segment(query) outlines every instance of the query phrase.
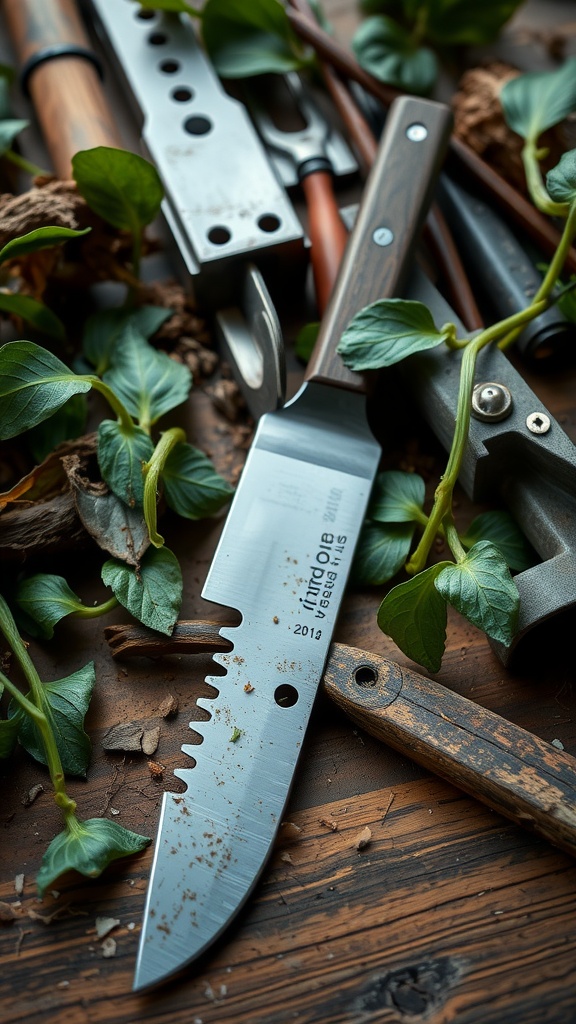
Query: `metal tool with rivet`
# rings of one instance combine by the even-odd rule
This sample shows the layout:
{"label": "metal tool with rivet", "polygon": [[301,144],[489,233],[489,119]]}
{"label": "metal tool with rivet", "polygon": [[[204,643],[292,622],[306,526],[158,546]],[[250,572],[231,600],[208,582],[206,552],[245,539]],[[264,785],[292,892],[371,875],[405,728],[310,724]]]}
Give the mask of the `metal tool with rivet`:
{"label": "metal tool with rivet", "polygon": [[[478,359],[468,445],[459,479],[465,491],[474,502],[504,501],[542,561],[514,576],[521,598],[517,632],[509,648],[493,642],[493,648],[503,664],[508,665],[527,634],[553,616],[576,606],[576,448],[560,425],[543,405],[503,352],[495,346],[482,350]],[[443,444],[449,449],[452,439],[459,384],[460,354],[433,349],[407,359],[409,383],[423,414]],[[467,334],[450,307],[424,275],[415,270],[407,291],[407,297],[425,302],[437,323],[453,322],[458,326],[460,338]]]}

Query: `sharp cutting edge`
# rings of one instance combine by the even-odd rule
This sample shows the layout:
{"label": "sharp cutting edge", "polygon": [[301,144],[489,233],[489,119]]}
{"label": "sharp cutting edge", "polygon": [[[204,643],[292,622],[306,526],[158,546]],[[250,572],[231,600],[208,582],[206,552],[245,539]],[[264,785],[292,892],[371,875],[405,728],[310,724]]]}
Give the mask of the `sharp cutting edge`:
{"label": "sharp cutting edge", "polygon": [[341,268],[334,294],[324,317],[306,382],[296,398],[281,410],[262,416],[202,594],[206,600],[239,610],[242,624],[221,631],[235,649],[215,656],[227,674],[208,678],[219,692],[214,701],[199,701],[212,715],[203,726],[203,743],[183,748],[197,763],[177,773],[188,786],[184,794],[164,794],[135,976],[135,989],[160,983],[201,955],[221,934],[249,897],[267,861],[289,794],[313,702],[320,680],[381,452],[365,420],[364,379],[344,368],[335,350],[341,334],[355,312],[374,299],[392,295],[401,288],[412,259],[416,238],[431,197],[451,127],[451,114],[445,105],[405,97],[394,106]]}

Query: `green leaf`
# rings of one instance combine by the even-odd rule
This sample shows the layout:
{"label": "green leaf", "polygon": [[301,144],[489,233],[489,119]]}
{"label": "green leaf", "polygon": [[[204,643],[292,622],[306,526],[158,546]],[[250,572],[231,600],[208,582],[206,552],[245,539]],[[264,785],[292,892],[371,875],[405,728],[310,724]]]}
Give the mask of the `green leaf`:
{"label": "green leaf", "polygon": [[466,532],[460,539],[464,547],[469,548],[481,540],[489,541],[497,547],[511,569],[519,571],[523,571],[534,565],[538,560],[535,552],[514,519],[508,512],[501,510],[493,510],[481,514],[473,520]]}
{"label": "green leaf", "polygon": [[139,427],[135,427],[130,433],[126,433],[117,421],[105,420],[100,423],[98,430],[98,461],[102,477],[114,493],[130,507],[141,506],[143,502],[143,478],[142,465],[150,459],[154,446],[149,436]]}
{"label": "green leaf", "polygon": [[29,124],[29,120],[15,119],[8,118],[0,120],[0,157],[4,155],[11,147],[14,140],[20,132],[24,130]]}
{"label": "green leaf", "polygon": [[0,250],[0,263],[4,262],[9,259],[19,259],[31,253],[63,244],[67,241],[78,238],[90,232],[91,228],[79,230],[55,226],[43,226],[10,241]]}
{"label": "green leaf", "polygon": [[61,875],[71,869],[91,878],[98,877],[112,861],[140,852],[151,842],[148,838],[132,832],[115,822],[101,818],[94,818],[83,821],[73,818],[67,821],[68,827],[54,838],[44,855],[36,881],[40,896],[50,889]]}
{"label": "green leaf", "polygon": [[313,322],[305,325],[298,333],[295,342],[295,355],[306,364],[309,360],[317,340],[320,326],[319,322]]}
{"label": "green leaf", "polygon": [[482,0],[482,4],[475,4],[472,12],[470,0],[429,0],[425,31],[427,39],[439,46],[477,46],[489,43],[496,39],[501,29],[524,0]]}
{"label": "green leaf", "polygon": [[519,604],[519,595],[505,560],[499,550],[489,541],[479,541],[469,552],[464,560],[456,565],[450,563],[436,579],[435,585],[440,595],[468,620],[496,641],[509,646],[513,638],[516,626]]}
{"label": "green leaf", "polygon": [[15,597],[17,605],[36,626],[38,630],[33,634],[50,640],[54,634],[54,626],[65,616],[84,609],[84,604],[71,589],[63,577],[57,575],[40,573],[23,579],[17,587]]}
{"label": "green leaf", "polygon": [[239,78],[267,73],[283,73],[309,66],[312,62],[308,52],[291,28],[283,5],[277,0],[215,0],[208,0],[203,8],[202,34],[205,47],[218,75],[224,78]]}
{"label": "green leaf", "polygon": [[119,397],[132,416],[136,418],[145,429],[149,429],[160,417],[186,400],[192,385],[192,376],[188,367],[172,359],[165,353],[154,349],[135,329],[131,324],[124,328],[114,353],[111,367],[104,375],[104,381]]}
{"label": "green leaf", "polygon": [[98,147],[76,153],[72,160],[73,176],[80,192],[92,210],[117,229],[129,231],[136,234],[157,216],[164,194],[164,189],[157,171],[150,162],[139,156],[121,149],[106,147]]}
{"label": "green leaf", "polygon": [[54,355],[36,344],[26,341],[14,341],[6,344],[0,348],[0,438],[5,439],[15,436],[25,430],[42,422],[58,409],[73,395],[90,391],[91,382],[76,376]]}
{"label": "green leaf", "polygon": [[572,150],[563,154],[559,162],[546,176],[546,187],[550,196],[555,202],[572,204],[576,198],[576,150]]}
{"label": "green leaf", "polygon": [[[84,729],[84,719],[88,709],[95,681],[95,665],[91,662],[65,678],[44,684],[44,697],[47,705],[43,709],[48,715],[64,771],[68,775],[85,777],[89,762],[91,750],[90,740]],[[31,718],[23,716],[18,736],[20,743],[34,759],[43,764],[47,764],[43,741],[38,730]],[[9,717],[17,713],[16,701],[11,701],[8,711]]]}
{"label": "green leaf", "polygon": [[394,640],[397,645],[409,658],[433,672],[437,672],[440,668],[445,645],[447,616],[446,603],[434,585],[437,577],[449,563],[442,562],[432,566],[391,590],[382,601],[378,613],[378,624],[380,629]]}
{"label": "green leaf", "polygon": [[378,474],[374,486],[368,511],[368,518],[384,523],[390,523],[411,522],[418,518],[423,506],[425,497],[425,485],[423,479],[417,474],[400,471],[390,470]]}
{"label": "green leaf", "polygon": [[182,517],[195,520],[213,515],[230,500],[234,492],[233,488],[218,474],[209,458],[202,452],[186,443],[180,443],[172,449],[162,470],[161,477],[167,504]]}
{"label": "green leaf", "polygon": [[189,15],[193,17],[201,17],[202,13],[183,0],[135,0],[139,8],[146,10],[158,10],[175,13],[181,13]]}
{"label": "green leaf", "polygon": [[71,397],[54,413],[46,420],[29,431],[26,438],[28,446],[37,463],[41,462],[61,443],[68,440],[78,438],[85,432],[87,417],[87,404],[85,395],[79,394]]}
{"label": "green leaf", "polygon": [[131,311],[121,308],[101,310],[91,315],[85,323],[82,345],[82,350],[85,357],[95,368],[98,376],[102,376],[111,364],[114,351],[121,340],[123,333],[128,327],[132,327],[145,338],[151,337],[172,314],[172,310],[164,307],[144,306]]}
{"label": "green leaf", "polygon": [[412,35],[390,18],[383,16],[375,16],[362,22],[353,37],[352,46],[359,63],[376,78],[407,92],[424,96],[429,94],[433,88],[438,75],[438,63],[435,54],[429,48],[416,45]]}
{"label": "green leaf", "polygon": [[0,291],[0,311],[19,317],[40,332],[49,336],[62,343],[66,340],[66,332],[63,322],[42,302],[30,296],[23,295]]}
{"label": "green leaf", "polygon": [[418,301],[398,299],[377,300],[358,312],[350,322],[342,334],[337,350],[348,367],[360,371],[390,366],[417,352],[436,347],[452,336],[452,325],[447,325],[440,330],[436,329],[431,313],[425,305]]}
{"label": "green leaf", "polygon": [[415,527],[413,523],[383,523],[367,521],[363,524],[352,568],[352,582],[357,585],[377,586],[387,582],[397,574],[407,560]]}
{"label": "green leaf", "polygon": [[500,98],[507,124],[514,131],[525,139],[535,142],[542,133],[565,119],[576,107],[576,57],[571,57],[558,70],[543,72],[533,72],[521,75],[506,82],[501,89]]}
{"label": "green leaf", "polygon": [[119,602],[140,622],[167,635],[171,635],[180,610],[182,595],[182,578],[179,564],[174,554],[165,547],[148,549],[142,560],[140,568],[136,570],[121,562],[114,560],[107,561],[102,568],[102,579],[106,586],[110,586]]}

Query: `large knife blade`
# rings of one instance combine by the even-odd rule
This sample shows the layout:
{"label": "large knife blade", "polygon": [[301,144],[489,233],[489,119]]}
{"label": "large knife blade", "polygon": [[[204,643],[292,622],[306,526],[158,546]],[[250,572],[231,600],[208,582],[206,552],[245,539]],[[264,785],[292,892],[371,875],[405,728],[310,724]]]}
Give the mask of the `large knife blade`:
{"label": "large knife blade", "polygon": [[451,128],[451,114],[445,105],[404,96],[393,107],[365,193],[303,387],[291,403],[261,419],[203,591],[204,599],[239,610],[242,624],[221,629],[234,650],[215,655],[227,675],[207,678],[219,692],[216,699],[198,702],[212,714],[203,727],[203,743],[182,747],[197,763],[176,773],[188,785],[185,794],[164,794],[133,987],[141,989],[166,979],[198,957],[224,930],[251,893],[263,869],[282,818],[314,700],[319,685],[381,450],[370,430],[365,415],[365,380],[344,367],[335,351],[342,332],[354,313],[372,300],[395,294],[401,287],[411,263],[418,232],[430,201]]}

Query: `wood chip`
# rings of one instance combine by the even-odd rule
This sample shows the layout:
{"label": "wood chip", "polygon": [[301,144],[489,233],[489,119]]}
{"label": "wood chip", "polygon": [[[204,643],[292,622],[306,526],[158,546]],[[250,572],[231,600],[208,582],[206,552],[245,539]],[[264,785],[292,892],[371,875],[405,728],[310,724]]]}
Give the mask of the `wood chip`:
{"label": "wood chip", "polygon": [[330,831],[335,832],[338,830],[338,825],[336,821],[330,819],[324,818],[319,819],[321,825],[322,825],[329,829]]}
{"label": "wood chip", "polygon": [[166,769],[164,765],[158,762],[149,759],[148,763],[148,767],[153,778],[161,778],[163,774]]}
{"label": "wood chip", "polygon": [[120,920],[115,918],[107,917],[96,917],[95,926],[96,930],[96,934],[99,939],[104,938],[111,931],[120,924]]}
{"label": "wood chip", "polygon": [[111,727],[104,736],[102,741],[102,745],[105,750],[114,751],[123,751],[130,752],[142,750],[141,742],[144,730],[142,724],[137,722],[124,722]]}
{"label": "wood chip", "polygon": [[0,901],[0,926],[13,924],[17,916],[17,914],[13,906],[9,903]]}
{"label": "wood chip", "polygon": [[116,941],[112,937],[108,937],[104,939],[101,946],[102,954],[103,958],[110,958],[115,956],[117,947]]}
{"label": "wood chip", "polygon": [[366,825],[362,830],[357,836],[355,842],[355,846],[357,850],[362,850],[366,848],[370,843],[372,839],[372,833],[371,829]]}
{"label": "wood chip", "polygon": [[160,738],[160,726],[156,726],[152,728],[144,730],[141,743],[141,748],[144,754],[150,756],[154,754],[158,746]]}
{"label": "wood chip", "polygon": [[20,873],[15,876],[14,887],[16,895],[22,895],[24,888],[24,883],[25,877],[24,873]]}
{"label": "wood chip", "polygon": [[161,702],[158,708],[158,715],[163,718],[166,719],[173,717],[178,713],[179,707],[178,701],[176,697],[170,694]]}

